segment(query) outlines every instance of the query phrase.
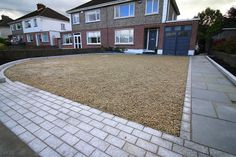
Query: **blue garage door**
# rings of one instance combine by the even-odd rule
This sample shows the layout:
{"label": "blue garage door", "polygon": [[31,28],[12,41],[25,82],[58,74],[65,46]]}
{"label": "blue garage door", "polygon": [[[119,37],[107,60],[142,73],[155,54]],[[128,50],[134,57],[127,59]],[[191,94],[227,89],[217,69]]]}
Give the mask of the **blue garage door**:
{"label": "blue garage door", "polygon": [[177,26],[175,27],[167,27],[165,28],[164,45],[164,54],[167,55],[188,55],[188,53],[190,42],[192,27],[190,26]]}

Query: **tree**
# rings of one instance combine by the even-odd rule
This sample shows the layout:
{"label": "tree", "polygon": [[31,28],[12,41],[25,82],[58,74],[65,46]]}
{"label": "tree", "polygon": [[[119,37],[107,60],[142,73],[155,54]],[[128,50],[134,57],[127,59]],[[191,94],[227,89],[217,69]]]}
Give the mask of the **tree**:
{"label": "tree", "polygon": [[202,51],[209,52],[210,48],[210,44],[212,36],[216,33],[222,29],[223,23],[223,16],[219,10],[215,10],[208,8],[206,9],[200,13],[197,14],[199,15],[194,18],[200,18],[199,23],[199,27],[198,34],[200,50]]}
{"label": "tree", "polygon": [[231,7],[229,11],[227,13],[227,17],[230,18],[236,18],[236,8],[235,7]]}

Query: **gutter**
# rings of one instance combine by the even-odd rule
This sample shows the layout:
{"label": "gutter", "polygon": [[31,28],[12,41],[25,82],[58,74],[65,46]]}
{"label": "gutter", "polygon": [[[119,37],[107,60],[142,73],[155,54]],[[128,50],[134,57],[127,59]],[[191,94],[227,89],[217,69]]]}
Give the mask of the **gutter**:
{"label": "gutter", "polygon": [[77,9],[73,10],[69,10],[65,12],[69,14],[70,14],[82,11],[95,9],[98,8],[104,7],[108,6],[113,5],[124,3],[133,1],[135,0],[120,0],[122,1],[117,1],[104,3],[97,5],[95,5],[87,7]]}

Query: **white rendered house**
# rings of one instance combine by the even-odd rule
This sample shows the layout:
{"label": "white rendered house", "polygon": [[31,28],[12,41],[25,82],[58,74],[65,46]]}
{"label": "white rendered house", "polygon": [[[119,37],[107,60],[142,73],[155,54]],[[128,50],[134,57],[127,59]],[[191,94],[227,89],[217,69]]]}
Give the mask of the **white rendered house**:
{"label": "white rendered house", "polygon": [[54,46],[58,44],[56,39],[60,38],[60,33],[63,32],[69,31],[71,30],[70,19],[65,16],[47,7],[46,7],[42,4],[37,4],[37,10],[32,12],[17,19],[10,23],[12,31],[14,41],[19,42],[24,42],[28,45],[45,46]]}

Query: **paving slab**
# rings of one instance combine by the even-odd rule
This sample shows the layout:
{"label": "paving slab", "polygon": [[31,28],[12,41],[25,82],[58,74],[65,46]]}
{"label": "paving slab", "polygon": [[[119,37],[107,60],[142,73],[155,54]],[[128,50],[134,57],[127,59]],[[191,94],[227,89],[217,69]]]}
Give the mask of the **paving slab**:
{"label": "paving slab", "polygon": [[193,113],[203,115],[212,117],[217,118],[217,115],[215,110],[211,101],[204,100],[193,98],[192,101],[192,109]]}
{"label": "paving slab", "polygon": [[215,148],[222,150],[224,150],[231,153],[236,154],[236,148],[235,150],[236,142],[236,134],[235,132],[236,128],[236,124],[234,123],[221,120],[193,114],[192,116],[193,122],[192,127],[192,133],[193,141],[209,146]]}
{"label": "paving slab", "polygon": [[221,119],[228,121],[235,122],[236,124],[236,105],[234,106],[221,105],[223,104],[219,105],[216,105],[216,110],[219,117]]}
{"label": "paving slab", "polygon": [[[235,102],[236,98],[236,87],[212,64],[203,56],[197,56],[192,58],[192,114],[192,140],[196,142],[225,152],[225,153],[219,153],[215,151],[211,151],[211,156],[230,156],[228,155],[223,155],[227,152],[229,153],[236,154],[236,106]],[[203,88],[203,84],[206,85],[207,88]],[[196,86],[199,85],[199,87]]]}

